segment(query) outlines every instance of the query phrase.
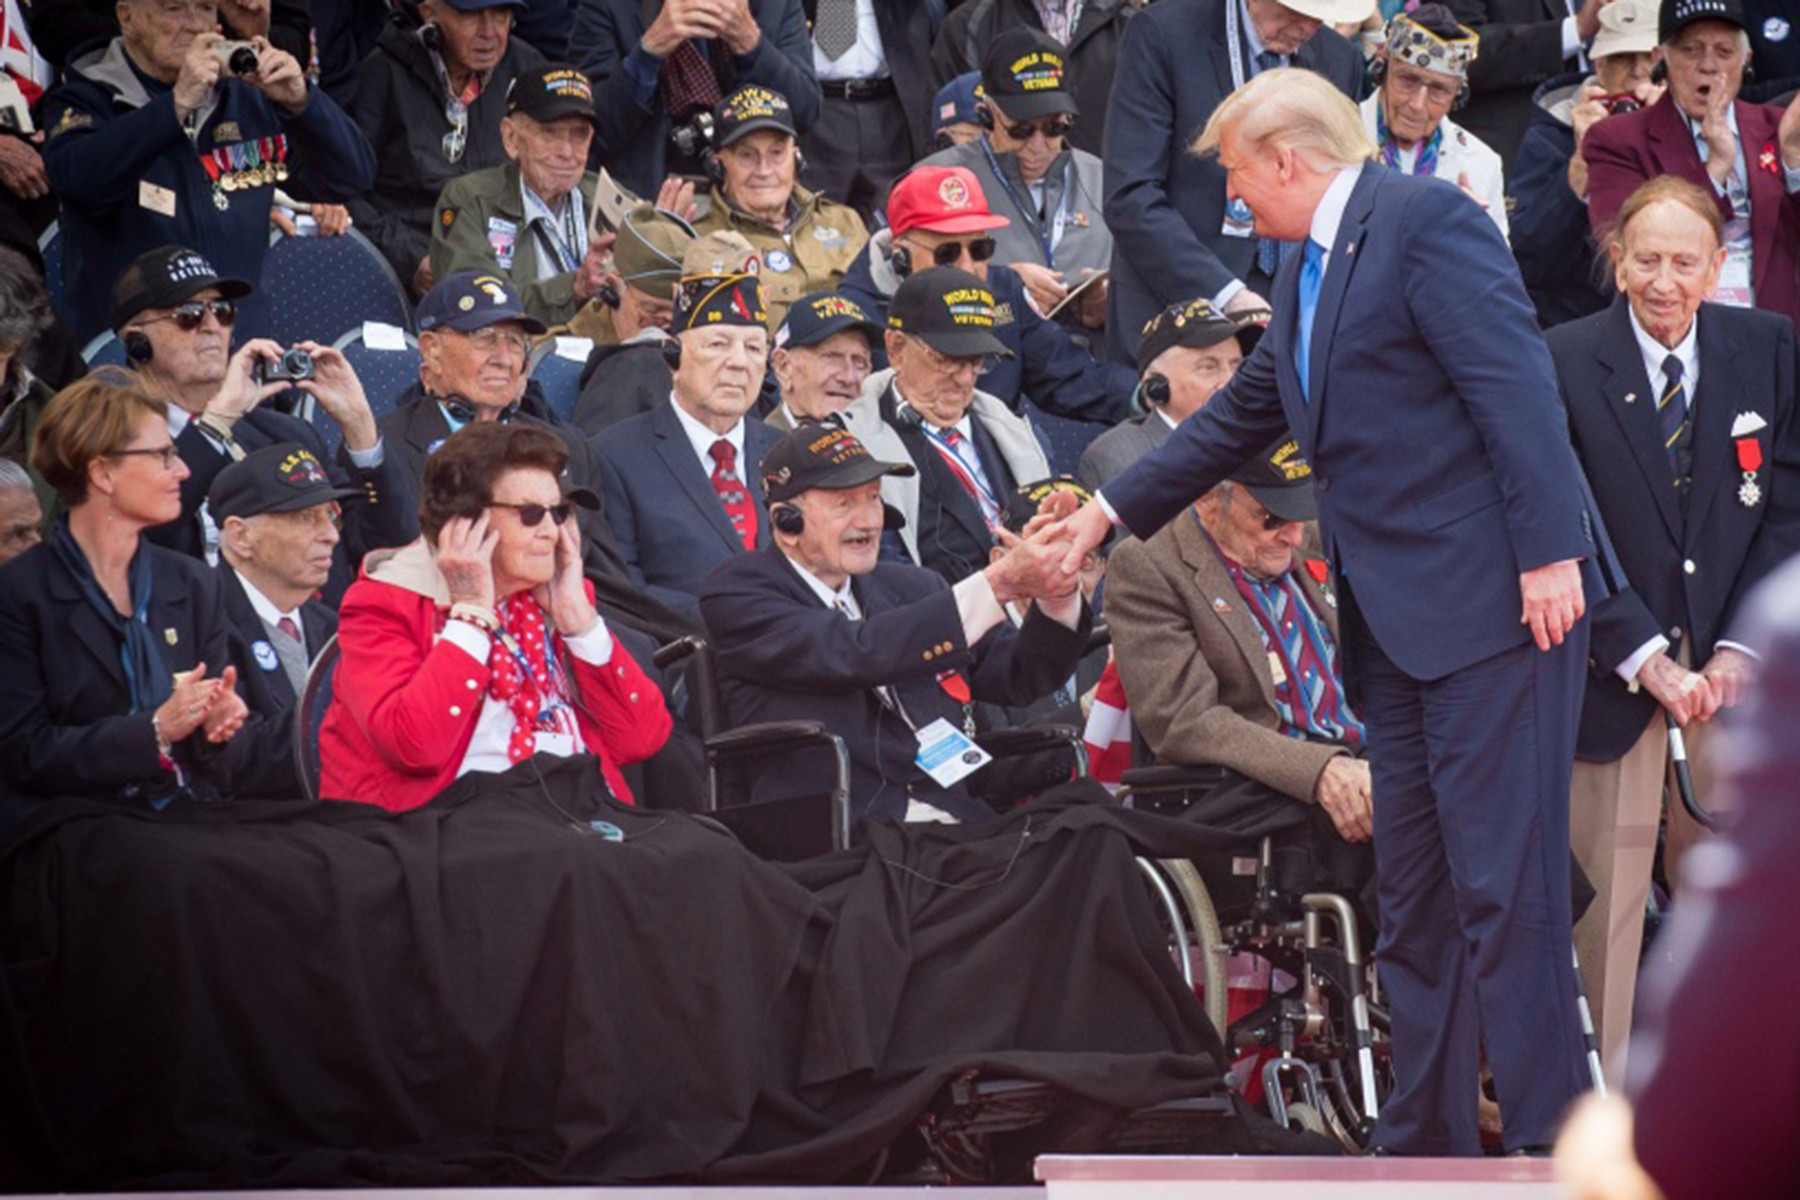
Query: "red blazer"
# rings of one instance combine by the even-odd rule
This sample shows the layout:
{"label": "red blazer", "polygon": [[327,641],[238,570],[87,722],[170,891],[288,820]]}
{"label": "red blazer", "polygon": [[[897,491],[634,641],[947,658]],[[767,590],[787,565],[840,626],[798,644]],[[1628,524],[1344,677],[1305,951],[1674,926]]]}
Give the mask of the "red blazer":
{"label": "red blazer", "polygon": [[[338,636],[341,655],[333,682],[333,697],[320,734],[321,794],[327,798],[357,800],[398,812],[421,806],[454,780],[473,737],[489,681],[490,669],[450,642],[436,639],[448,614],[432,597],[364,576],[347,590],[341,606]],[[565,656],[572,673],[578,723],[588,750],[596,756],[612,793],[625,803],[633,800],[618,767],[645,759],[662,747],[673,725],[660,691],[615,638],[609,662],[596,666]]]}
{"label": "red blazer", "polygon": [[[1671,95],[1667,95],[1647,109],[1606,118],[1590,128],[1582,152],[1589,168],[1588,213],[1596,239],[1604,246],[1609,227],[1631,192],[1651,178],[1668,173],[1690,181],[1716,196],[1692,136]],[[1754,284],[1757,308],[1785,314],[1800,324],[1800,201],[1787,193],[1777,132],[1783,109],[1739,101],[1734,106],[1750,184]],[[1730,204],[1722,195],[1716,199],[1723,217],[1731,219]],[[1769,152],[1774,154],[1772,170],[1766,163]]]}

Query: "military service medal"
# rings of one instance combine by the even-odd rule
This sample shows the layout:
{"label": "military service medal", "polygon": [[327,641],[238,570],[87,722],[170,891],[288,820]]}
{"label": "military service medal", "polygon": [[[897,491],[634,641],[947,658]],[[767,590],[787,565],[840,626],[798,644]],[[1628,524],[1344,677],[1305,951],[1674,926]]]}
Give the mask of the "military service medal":
{"label": "military service medal", "polygon": [[1737,438],[1736,445],[1738,463],[1742,472],[1742,482],[1738,491],[1738,499],[1745,508],[1752,508],[1761,502],[1762,494],[1757,478],[1758,472],[1763,461],[1760,442],[1753,436]]}

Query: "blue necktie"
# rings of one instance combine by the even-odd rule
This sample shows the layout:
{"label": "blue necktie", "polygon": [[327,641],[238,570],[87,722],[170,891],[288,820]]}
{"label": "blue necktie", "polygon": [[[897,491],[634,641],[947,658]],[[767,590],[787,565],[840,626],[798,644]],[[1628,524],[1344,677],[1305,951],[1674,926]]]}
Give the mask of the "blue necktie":
{"label": "blue necktie", "polygon": [[1295,359],[1304,398],[1310,401],[1310,349],[1318,300],[1322,284],[1324,248],[1309,237],[1304,244],[1304,256],[1298,284],[1299,307]]}

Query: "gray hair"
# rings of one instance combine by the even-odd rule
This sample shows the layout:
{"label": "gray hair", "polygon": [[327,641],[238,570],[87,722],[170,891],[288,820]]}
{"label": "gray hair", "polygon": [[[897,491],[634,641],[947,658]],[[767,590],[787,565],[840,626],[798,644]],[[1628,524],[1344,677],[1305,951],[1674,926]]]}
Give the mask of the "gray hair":
{"label": "gray hair", "polygon": [[18,489],[32,490],[34,485],[32,480],[25,468],[12,459],[0,458],[0,492]]}
{"label": "gray hair", "polygon": [[16,351],[32,343],[50,323],[51,315],[48,297],[36,267],[23,255],[11,248],[0,246],[0,347]]}

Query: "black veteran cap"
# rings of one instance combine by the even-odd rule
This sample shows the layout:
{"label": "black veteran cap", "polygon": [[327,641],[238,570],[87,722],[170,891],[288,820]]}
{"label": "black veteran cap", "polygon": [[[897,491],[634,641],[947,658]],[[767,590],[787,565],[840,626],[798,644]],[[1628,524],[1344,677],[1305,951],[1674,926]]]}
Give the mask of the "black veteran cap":
{"label": "black veteran cap", "polygon": [[982,92],[1011,119],[1021,121],[1057,114],[1078,115],[1078,107],[1065,86],[1065,48],[1043,31],[1020,27],[1003,32],[991,42],[981,66]]}
{"label": "black veteran cap", "polygon": [[291,512],[360,494],[357,489],[335,486],[314,454],[299,443],[283,442],[260,448],[219,471],[209,490],[207,504],[213,519],[221,522],[229,517],[249,517],[262,514]]}
{"label": "black veteran cap", "polygon": [[417,327],[422,331],[447,328],[466,333],[505,321],[517,322],[533,336],[547,331],[543,322],[525,312],[520,297],[507,280],[498,275],[472,271],[452,273],[439,282],[422,298],[416,311]]}
{"label": "black veteran cap", "polygon": [[1668,43],[1686,26],[1704,20],[1722,21],[1748,31],[1747,20],[1741,0],[1663,0],[1659,12],[1658,35],[1661,42]]}
{"label": "black veteran cap", "polygon": [[723,99],[715,112],[714,143],[717,148],[727,147],[742,137],[759,129],[774,129],[792,136],[798,136],[787,97],[762,85],[751,84],[738,88]]}
{"label": "black veteran cap", "polygon": [[592,123],[596,121],[592,86],[588,77],[575,67],[565,64],[551,64],[519,75],[509,84],[506,101],[506,115],[520,114],[542,123],[569,116],[580,116]]}
{"label": "black veteran cap", "polygon": [[780,503],[814,488],[839,490],[860,486],[887,475],[910,476],[916,474],[912,465],[874,460],[859,439],[835,423],[805,421],[765,451],[762,466],[762,484],[767,502]]}
{"label": "black veteran cap", "polygon": [[210,288],[216,288],[223,298],[236,300],[251,294],[254,289],[248,281],[219,277],[208,260],[196,251],[182,246],[166,245],[146,252],[133,261],[116,282],[113,292],[113,328],[118,331],[140,313],[148,309],[173,307]]}
{"label": "black veteran cap", "polygon": [[1246,355],[1260,338],[1268,313],[1261,310],[1229,316],[1214,308],[1209,300],[1198,299],[1172,305],[1157,313],[1143,327],[1136,360],[1141,374],[1165,351],[1176,346],[1207,348],[1241,333],[1250,334],[1239,343]]}
{"label": "black veteran cap", "polygon": [[985,283],[974,275],[953,267],[935,267],[907,276],[889,302],[888,327],[919,338],[937,352],[952,357],[976,357],[993,354],[1011,358],[1011,353],[993,332],[996,326],[994,296]]}
{"label": "black veteran cap", "polygon": [[1289,521],[1304,521],[1317,519],[1317,508],[1310,465],[1301,454],[1296,438],[1282,439],[1241,464],[1228,478],[1241,485],[1274,516]]}
{"label": "black veteran cap", "polygon": [[725,230],[691,241],[684,253],[681,278],[676,289],[671,331],[677,334],[698,327],[724,325],[749,326],[766,325],[767,316],[763,289],[759,277],[761,263],[753,247],[739,234]]}
{"label": "black veteran cap", "polygon": [[799,348],[816,346],[839,332],[850,329],[861,329],[874,343],[882,336],[882,326],[870,317],[854,300],[835,292],[818,292],[802,297],[794,303],[776,333],[774,343],[777,348]]}
{"label": "black veteran cap", "polygon": [[1058,475],[1020,486],[1007,497],[1002,517],[1003,525],[1010,533],[1020,533],[1028,522],[1036,515],[1043,502],[1053,494],[1065,492],[1074,496],[1078,504],[1084,505],[1092,499],[1092,493],[1076,479],[1066,475]]}

